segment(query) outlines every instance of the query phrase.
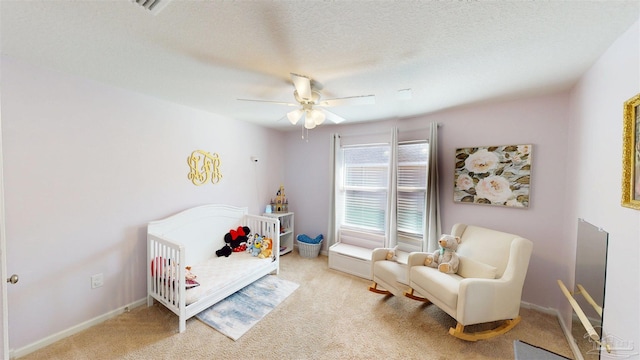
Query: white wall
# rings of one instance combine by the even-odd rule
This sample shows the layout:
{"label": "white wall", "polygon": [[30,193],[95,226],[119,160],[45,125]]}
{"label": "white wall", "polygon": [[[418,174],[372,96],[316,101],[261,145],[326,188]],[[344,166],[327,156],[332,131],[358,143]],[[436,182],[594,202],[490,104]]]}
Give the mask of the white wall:
{"label": "white wall", "polygon": [[[568,164],[567,188],[570,198],[569,219],[583,218],[609,233],[604,320],[604,334],[631,343],[632,350],[609,354],[603,351],[603,358],[618,358],[634,353],[633,358],[640,358],[640,315],[639,311],[640,259],[640,211],[621,207],[622,161],[622,132],[623,102],[640,92],[640,28],[637,21],[627,32],[620,37],[585,75],[571,94],[572,113],[569,136],[571,147]],[[575,239],[576,223],[568,223],[572,232],[571,239]],[[570,244],[575,248],[575,240]]]}
{"label": "white wall", "polygon": [[[281,133],[169,103],[143,95],[26,65],[7,58],[2,58],[2,121],[8,272],[20,274],[20,281],[8,290],[10,347],[17,349],[145,297],[146,245],[145,239],[146,223],[192,206],[207,203],[222,203],[249,207],[250,212],[261,213],[270,196],[284,180],[282,147],[272,146],[283,138]],[[220,183],[195,186],[188,179],[187,157],[197,149],[219,153],[223,177]],[[93,291],[90,287],[90,275],[104,273],[105,285]],[[257,165],[249,161],[253,154],[262,159]]]}

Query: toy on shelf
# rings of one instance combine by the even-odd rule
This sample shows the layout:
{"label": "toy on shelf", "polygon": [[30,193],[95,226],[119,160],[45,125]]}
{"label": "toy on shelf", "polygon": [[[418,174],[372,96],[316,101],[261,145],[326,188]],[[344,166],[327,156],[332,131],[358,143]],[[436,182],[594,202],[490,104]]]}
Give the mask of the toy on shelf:
{"label": "toy on shelf", "polygon": [[283,184],[281,185],[278,191],[277,191],[275,199],[271,199],[271,207],[274,212],[288,212],[288,200],[286,197]]}

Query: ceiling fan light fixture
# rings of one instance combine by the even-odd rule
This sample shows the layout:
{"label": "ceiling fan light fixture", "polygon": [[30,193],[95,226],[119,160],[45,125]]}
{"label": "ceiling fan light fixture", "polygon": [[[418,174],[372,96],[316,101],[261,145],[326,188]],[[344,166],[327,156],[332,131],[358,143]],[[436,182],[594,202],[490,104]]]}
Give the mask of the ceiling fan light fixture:
{"label": "ceiling fan light fixture", "polygon": [[[291,78],[294,88],[293,94],[296,102],[292,103],[277,101],[250,99],[236,99],[242,101],[250,101],[262,103],[269,103],[289,106],[296,109],[286,113],[286,117],[292,125],[298,124],[302,118],[303,129],[312,129],[322,124],[328,119],[333,123],[338,124],[345,121],[346,119],[326,109],[326,107],[353,105],[375,104],[375,95],[364,95],[336,98],[323,101],[320,91],[323,87],[321,84],[313,80],[308,76],[291,73]],[[412,90],[408,88],[399,90],[405,97]],[[174,1],[172,0],[130,0],[139,2],[150,1]]]}
{"label": "ceiling fan light fixture", "polygon": [[301,109],[297,109],[287,113],[287,117],[290,122],[294,125],[299,121],[303,114],[303,110]]}
{"label": "ceiling fan light fixture", "polygon": [[304,127],[309,130],[315,128],[316,126],[316,124],[312,117],[308,116],[306,116],[305,119]]}
{"label": "ceiling fan light fixture", "polygon": [[320,125],[325,121],[326,117],[324,113],[322,111],[314,109],[313,111],[312,109],[311,117],[316,125]]}

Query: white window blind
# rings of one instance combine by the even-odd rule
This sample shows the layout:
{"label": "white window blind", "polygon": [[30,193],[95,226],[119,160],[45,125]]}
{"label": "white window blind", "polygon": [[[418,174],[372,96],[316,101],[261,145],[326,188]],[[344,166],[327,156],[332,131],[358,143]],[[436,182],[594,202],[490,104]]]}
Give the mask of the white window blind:
{"label": "white window blind", "polygon": [[[342,216],[338,223],[341,229],[348,229],[363,233],[383,235],[389,226],[387,219],[388,203],[390,196],[389,172],[392,167],[390,156],[390,144],[344,146],[341,149],[342,168],[341,199]],[[402,251],[421,251],[425,228],[425,210],[428,156],[428,143],[424,141],[402,143],[398,144],[398,153],[396,197],[397,243]],[[376,246],[385,246],[381,243]]]}
{"label": "white window blind", "polygon": [[422,242],[424,230],[427,174],[428,146],[427,142],[420,142],[418,143],[411,143],[399,144],[398,148],[397,221],[398,241],[402,242],[403,238],[411,238]]}
{"label": "white window blind", "polygon": [[343,225],[354,228],[383,234],[386,224],[386,208],[388,193],[389,149],[389,145],[372,145],[370,146],[362,146],[346,147],[342,149],[344,162],[344,181],[343,185],[344,195],[344,214]]}

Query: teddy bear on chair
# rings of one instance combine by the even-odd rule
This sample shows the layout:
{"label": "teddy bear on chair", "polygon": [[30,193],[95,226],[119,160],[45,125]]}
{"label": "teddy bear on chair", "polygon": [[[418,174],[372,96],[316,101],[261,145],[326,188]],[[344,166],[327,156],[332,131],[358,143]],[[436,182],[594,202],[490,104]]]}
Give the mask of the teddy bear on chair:
{"label": "teddy bear on chair", "polygon": [[385,258],[390,261],[397,261],[397,251],[398,245],[396,245],[396,246],[388,250],[388,251]]}
{"label": "teddy bear on chair", "polygon": [[441,247],[432,254],[429,254],[425,260],[425,265],[430,267],[437,268],[440,272],[452,274],[457,272],[459,264],[459,259],[456,251],[461,239],[457,236],[443,234],[438,242]]}

